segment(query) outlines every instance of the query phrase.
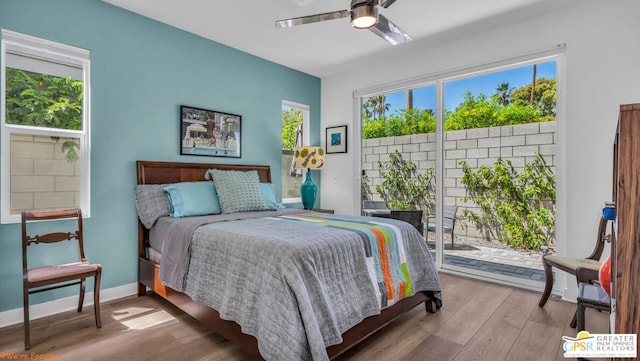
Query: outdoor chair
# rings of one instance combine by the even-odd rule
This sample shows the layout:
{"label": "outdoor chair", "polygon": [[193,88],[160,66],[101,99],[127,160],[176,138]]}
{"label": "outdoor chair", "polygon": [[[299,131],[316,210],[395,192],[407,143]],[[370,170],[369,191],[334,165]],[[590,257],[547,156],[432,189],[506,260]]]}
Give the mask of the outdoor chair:
{"label": "outdoor chair", "polygon": [[[444,205],[443,208],[443,229],[445,234],[450,232],[451,238],[451,247],[453,248],[455,239],[454,234],[456,217],[458,206]],[[435,214],[427,217],[427,222],[425,225],[425,238],[428,239],[429,232],[436,232]],[[430,218],[434,220],[434,222],[429,222]]]}
{"label": "outdoor chair", "polygon": [[[84,299],[86,278],[94,276],[94,308],[96,327],[101,328],[99,295],[102,265],[89,263],[85,258],[83,242],[82,214],[80,209],[43,212],[22,212],[22,242],[23,276],[24,325],[25,335],[25,350],[30,349],[29,295],[31,294],[74,285],[80,285],[79,301],[77,311],[81,313]],[[77,240],[77,261],[61,264],[48,265],[31,268],[28,267],[28,247],[35,245],[56,243],[73,239]],[[35,221],[54,220],[64,220],[76,220],[75,230],[66,232],[58,231],[30,236],[27,227],[34,228]],[[41,226],[48,226],[52,224],[39,224],[37,228],[41,230]]]}
{"label": "outdoor chair", "polygon": [[[599,224],[596,243],[591,255],[585,258],[573,258],[558,256],[554,254],[547,254],[542,256],[542,263],[545,274],[545,287],[542,295],[539,301],[539,307],[544,307],[551,293],[553,287],[554,279],[552,268],[554,267],[558,269],[576,276],[577,283],[592,283],[598,280],[598,273],[601,265],[600,258],[603,252],[605,242],[610,240],[610,234],[607,234],[608,221],[601,217]],[[575,314],[570,324],[572,328],[576,327],[577,318]]]}
{"label": "outdoor chair", "polygon": [[423,211],[421,210],[391,210],[390,213],[389,218],[398,219],[406,222],[410,224],[416,228],[421,235],[423,234],[423,221],[422,223]]}
{"label": "outdoor chair", "polygon": [[390,210],[389,212],[383,213],[374,213],[370,215],[374,217],[386,218],[390,218],[400,220],[406,222],[410,224],[422,235],[423,225],[422,221],[423,211],[421,210]]}
{"label": "outdoor chair", "polygon": [[388,210],[387,210],[385,201],[381,201],[363,200],[362,211],[362,215],[367,216],[372,216],[376,213],[387,213],[388,215]]}

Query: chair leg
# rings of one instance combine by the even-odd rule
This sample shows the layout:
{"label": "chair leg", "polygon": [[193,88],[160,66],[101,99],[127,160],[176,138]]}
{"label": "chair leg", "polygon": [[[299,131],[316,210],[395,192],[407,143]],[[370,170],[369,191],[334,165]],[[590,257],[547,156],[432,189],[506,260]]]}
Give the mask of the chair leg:
{"label": "chair leg", "polygon": [[[579,322],[578,322],[580,317],[579,314],[581,312],[580,307],[576,307],[576,313],[574,314],[572,319],[570,323],[570,327],[573,328],[577,328],[578,325],[579,327]],[[578,288],[579,290],[580,284],[579,286],[581,278],[582,279],[579,273],[581,272],[579,267],[577,271],[576,278]],[[582,312],[584,316],[585,311],[583,307]],[[584,326],[584,318],[583,320],[583,328]],[[577,330],[580,331],[582,330]]]}
{"label": "chair leg", "polygon": [[[578,324],[578,319],[580,318],[579,313],[582,312],[582,319],[583,317],[582,324],[583,329],[584,327],[584,322],[585,324],[584,317],[584,311],[585,313],[584,306],[582,307],[582,311],[580,311],[579,306],[577,309],[575,314],[574,312],[574,315],[570,323],[570,327],[572,328],[576,328]],[[580,331],[582,330],[577,330]]]}
{"label": "chair leg", "polygon": [[81,312],[83,307],[84,298],[85,294],[86,280],[85,278],[82,278],[80,284],[80,289],[79,300],[78,305],[77,312]]}
{"label": "chair leg", "polygon": [[30,331],[29,308],[29,295],[27,286],[25,284],[23,292],[23,300],[24,322],[24,338],[25,350],[30,350]]}
{"label": "chair leg", "polygon": [[542,262],[545,274],[545,287],[542,295],[539,301],[538,306],[540,307],[544,307],[551,293],[553,286],[553,274],[551,264],[550,266],[543,257]]}
{"label": "chair leg", "polygon": [[98,267],[97,272],[94,278],[94,310],[96,323],[96,327],[101,329],[101,324],[100,301],[100,291],[101,271],[101,267]]}

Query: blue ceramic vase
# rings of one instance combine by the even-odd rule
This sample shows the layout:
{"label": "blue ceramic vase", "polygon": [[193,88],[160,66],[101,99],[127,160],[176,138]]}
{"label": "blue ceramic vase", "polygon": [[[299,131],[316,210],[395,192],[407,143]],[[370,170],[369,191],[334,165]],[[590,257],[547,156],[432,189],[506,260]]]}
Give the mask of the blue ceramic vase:
{"label": "blue ceramic vase", "polygon": [[317,185],[313,182],[310,170],[306,174],[305,182],[302,183],[300,190],[302,202],[305,209],[309,209],[313,208],[315,201],[317,193]]}

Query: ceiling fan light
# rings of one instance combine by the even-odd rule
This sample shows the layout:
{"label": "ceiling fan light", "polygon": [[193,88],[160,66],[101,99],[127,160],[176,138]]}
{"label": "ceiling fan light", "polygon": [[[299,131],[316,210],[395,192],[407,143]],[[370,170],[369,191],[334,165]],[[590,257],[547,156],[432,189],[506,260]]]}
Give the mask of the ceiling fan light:
{"label": "ceiling fan light", "polygon": [[371,5],[361,5],[353,8],[351,14],[352,19],[351,23],[353,27],[361,29],[366,29],[371,27],[378,22],[378,12],[376,7]]}

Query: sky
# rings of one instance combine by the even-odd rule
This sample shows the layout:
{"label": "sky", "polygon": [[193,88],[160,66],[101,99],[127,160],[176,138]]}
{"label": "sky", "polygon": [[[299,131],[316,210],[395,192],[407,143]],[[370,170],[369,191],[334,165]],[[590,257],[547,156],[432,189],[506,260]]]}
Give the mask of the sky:
{"label": "sky", "polygon": [[[477,97],[481,92],[488,97],[496,93],[496,89],[500,83],[508,82],[510,88],[518,88],[530,84],[532,79],[532,71],[533,65],[496,72],[479,76],[446,82],[444,90],[445,98],[444,105],[446,110],[454,110],[462,101],[467,90],[471,90],[472,94]],[[423,109],[436,109],[436,92],[435,85],[431,86],[414,89],[413,96],[414,108]],[[406,102],[406,91],[393,92],[386,95],[386,102],[391,105],[387,114],[392,114],[397,110],[405,108]],[[543,63],[537,64],[536,79],[543,78],[556,78],[556,65],[555,60]]]}

